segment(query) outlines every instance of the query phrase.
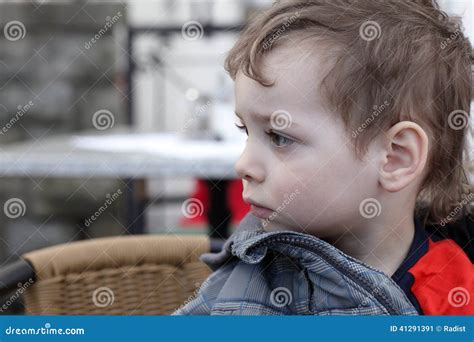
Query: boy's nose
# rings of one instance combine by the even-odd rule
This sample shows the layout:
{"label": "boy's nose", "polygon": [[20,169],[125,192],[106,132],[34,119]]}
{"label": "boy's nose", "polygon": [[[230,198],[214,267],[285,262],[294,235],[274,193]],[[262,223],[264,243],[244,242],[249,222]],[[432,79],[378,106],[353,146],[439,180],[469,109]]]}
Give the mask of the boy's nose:
{"label": "boy's nose", "polygon": [[263,182],[265,175],[264,170],[262,166],[262,160],[258,158],[258,154],[250,149],[248,143],[244,150],[234,167],[237,174],[240,178],[250,181],[252,180],[256,182]]}

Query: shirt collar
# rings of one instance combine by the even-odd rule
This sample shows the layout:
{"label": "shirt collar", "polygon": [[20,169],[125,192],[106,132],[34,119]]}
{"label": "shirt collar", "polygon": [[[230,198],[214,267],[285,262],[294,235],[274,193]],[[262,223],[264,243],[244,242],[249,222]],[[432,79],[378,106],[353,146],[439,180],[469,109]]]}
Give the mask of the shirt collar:
{"label": "shirt collar", "polygon": [[408,270],[413,267],[420,258],[428,251],[429,235],[426,231],[420,219],[416,217],[414,217],[415,232],[414,237],[406,257],[391,278],[398,282]]}

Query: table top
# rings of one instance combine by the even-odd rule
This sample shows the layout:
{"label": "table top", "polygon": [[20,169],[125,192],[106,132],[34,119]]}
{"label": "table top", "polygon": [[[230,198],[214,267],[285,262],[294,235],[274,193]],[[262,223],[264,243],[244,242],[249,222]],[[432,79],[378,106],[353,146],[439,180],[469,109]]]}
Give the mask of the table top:
{"label": "table top", "polygon": [[74,135],[64,135],[6,145],[0,147],[0,176],[7,177],[51,177],[64,178],[73,177],[150,178],[162,176],[189,176],[207,178],[236,178],[234,165],[245,146],[245,140],[222,142],[208,140],[188,139],[176,133],[145,133],[122,127],[102,132],[92,131]]}

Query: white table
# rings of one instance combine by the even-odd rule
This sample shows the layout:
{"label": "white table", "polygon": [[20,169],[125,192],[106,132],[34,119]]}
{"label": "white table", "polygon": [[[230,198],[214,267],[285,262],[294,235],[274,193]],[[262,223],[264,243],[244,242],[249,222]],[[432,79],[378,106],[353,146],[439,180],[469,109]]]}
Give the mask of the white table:
{"label": "white table", "polygon": [[244,141],[224,142],[185,139],[176,134],[168,133],[139,133],[123,128],[100,134],[95,131],[77,135],[67,135],[47,138],[36,141],[29,141],[0,147],[0,176],[61,177],[100,177],[147,178],[159,176],[191,176],[207,178],[235,178],[234,164],[244,147]]}
{"label": "white table", "polygon": [[137,199],[137,193],[142,194],[146,188],[145,181],[150,178],[166,176],[183,176],[219,180],[236,178],[234,165],[245,145],[245,141],[223,142],[185,139],[178,134],[168,133],[140,133],[127,128],[114,128],[114,130],[85,132],[78,135],[64,135],[8,145],[0,148],[0,177],[81,178],[100,177],[125,179],[132,187],[126,191],[127,213],[127,228],[132,233],[140,233],[144,231],[143,211],[145,207],[141,197]]}

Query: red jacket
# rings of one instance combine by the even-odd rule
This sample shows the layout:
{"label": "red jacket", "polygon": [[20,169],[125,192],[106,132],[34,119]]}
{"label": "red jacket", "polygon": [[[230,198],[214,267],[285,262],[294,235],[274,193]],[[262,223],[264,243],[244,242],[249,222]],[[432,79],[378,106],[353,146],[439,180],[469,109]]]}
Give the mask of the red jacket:
{"label": "red jacket", "polygon": [[426,315],[474,315],[474,218],[468,215],[461,221],[444,226],[429,225],[424,228],[419,220],[415,218],[415,237],[406,259],[392,277],[405,292],[420,313]]}

